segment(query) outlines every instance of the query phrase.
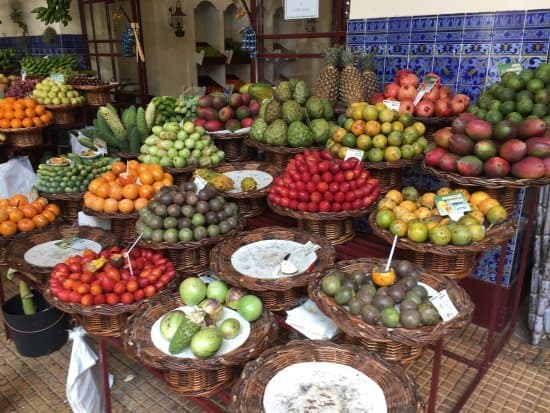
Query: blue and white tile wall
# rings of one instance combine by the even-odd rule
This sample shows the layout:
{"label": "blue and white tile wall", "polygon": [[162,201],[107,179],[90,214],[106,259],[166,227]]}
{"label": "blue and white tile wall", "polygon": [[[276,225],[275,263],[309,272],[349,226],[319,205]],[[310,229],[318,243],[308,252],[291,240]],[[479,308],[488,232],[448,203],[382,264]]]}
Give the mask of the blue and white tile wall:
{"label": "blue and white tile wall", "polygon": [[[65,54],[71,54],[76,56],[82,68],[86,68],[86,47],[83,35],[73,35],[64,34],[57,35],[54,45],[48,45],[43,42],[41,36],[27,36],[27,47],[28,55],[33,56],[51,56]],[[0,49],[8,48],[12,48],[16,49],[19,57],[23,56],[24,45],[21,37],[0,37]]]}
{"label": "blue and white tile wall", "polygon": [[349,20],[348,27],[347,45],[356,50],[376,53],[375,69],[381,84],[389,83],[394,79],[395,71],[402,68],[407,68],[422,77],[430,71],[441,75],[443,84],[450,87],[457,93],[464,93],[475,99],[486,84],[498,80],[497,64],[518,61],[525,67],[536,67],[539,63],[547,61],[550,44],[550,9],[522,11],[477,13],[470,13]]}

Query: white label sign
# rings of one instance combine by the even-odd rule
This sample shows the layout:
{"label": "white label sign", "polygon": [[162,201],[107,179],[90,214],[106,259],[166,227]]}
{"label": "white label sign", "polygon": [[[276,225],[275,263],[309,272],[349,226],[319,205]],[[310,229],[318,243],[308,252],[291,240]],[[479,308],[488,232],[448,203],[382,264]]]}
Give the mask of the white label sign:
{"label": "white label sign", "polygon": [[431,303],[432,303],[440,315],[444,322],[445,322],[453,318],[458,314],[458,310],[456,308],[448,295],[447,290],[442,290],[436,295],[430,298]]}
{"label": "white label sign", "polygon": [[284,5],[284,20],[297,19],[306,19],[315,18],[315,19],[319,17],[319,0],[285,0]]}
{"label": "white label sign", "polygon": [[384,100],[383,102],[386,107],[387,108],[391,110],[399,111],[400,107],[400,102],[398,101],[388,100]]}
{"label": "white label sign", "polygon": [[198,175],[194,177],[194,182],[196,186],[196,193],[200,192],[207,184],[208,182],[204,179]]}
{"label": "white label sign", "polygon": [[362,159],[363,161],[364,151],[356,149],[348,148],[346,152],[344,160],[350,159],[351,158],[355,158],[359,160],[361,163]]}

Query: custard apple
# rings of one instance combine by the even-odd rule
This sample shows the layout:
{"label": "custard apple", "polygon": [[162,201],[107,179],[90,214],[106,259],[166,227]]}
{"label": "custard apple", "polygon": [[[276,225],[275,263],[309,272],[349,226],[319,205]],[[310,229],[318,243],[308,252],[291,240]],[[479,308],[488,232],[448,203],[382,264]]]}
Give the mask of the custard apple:
{"label": "custard apple", "polygon": [[300,121],[294,121],[289,125],[287,134],[288,136],[288,144],[292,147],[307,147],[313,145],[313,134],[307,125]]}
{"label": "custard apple", "polygon": [[281,81],[274,90],[274,97],[280,102],[285,102],[291,99],[292,99],[292,92],[290,84],[288,81]]}
{"label": "custard apple", "polygon": [[264,142],[265,140],[265,133],[268,127],[268,126],[267,122],[263,119],[258,119],[254,120],[249,133],[251,138],[255,140],[260,142]]}
{"label": "custard apple", "polygon": [[304,118],[304,108],[300,106],[297,101],[292,100],[283,103],[282,108],[282,117],[288,125],[294,121],[302,121]]}

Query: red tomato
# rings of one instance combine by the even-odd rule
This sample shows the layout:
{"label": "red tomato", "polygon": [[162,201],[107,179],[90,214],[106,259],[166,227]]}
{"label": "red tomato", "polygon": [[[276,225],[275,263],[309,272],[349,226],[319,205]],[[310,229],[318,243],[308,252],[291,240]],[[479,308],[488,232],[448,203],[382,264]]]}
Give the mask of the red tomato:
{"label": "red tomato", "polygon": [[63,263],[59,263],[55,265],[52,270],[55,272],[63,273],[67,274],[70,273],[68,264]]}
{"label": "red tomato", "polygon": [[132,293],[138,290],[139,286],[138,282],[134,279],[129,279],[126,285],[126,289],[127,291]]}
{"label": "red tomato", "polygon": [[290,203],[290,201],[289,199],[285,197],[281,197],[280,204],[280,206],[284,208],[288,208]]}
{"label": "red tomato", "polygon": [[319,211],[322,212],[329,212],[331,208],[330,203],[326,200],[324,200],[319,203]]}
{"label": "red tomato", "polygon": [[64,281],[63,281],[62,285],[65,289],[69,290],[71,289],[74,282],[73,280],[69,278]]}
{"label": "red tomato", "polygon": [[81,256],[72,256],[67,259],[66,262],[69,266],[70,268],[70,264],[71,264],[75,263],[80,265],[81,261]]}
{"label": "red tomato", "polygon": [[76,291],[80,294],[88,294],[90,291],[90,285],[86,283],[81,283],[78,287]]}
{"label": "red tomato", "polygon": [[121,295],[120,300],[123,304],[132,304],[134,301],[134,295],[130,292],[126,292]]}
{"label": "red tomato", "polygon": [[87,283],[91,283],[95,278],[94,274],[90,272],[83,272],[81,275],[80,280],[83,282]]}
{"label": "red tomato", "polygon": [[329,185],[327,182],[323,181],[317,184],[317,191],[322,192],[320,193],[327,192],[329,189]]}
{"label": "red tomato", "polygon": [[362,205],[362,199],[355,199],[352,203],[353,210],[354,209],[361,209]]}
{"label": "red tomato", "polygon": [[156,289],[154,285],[149,285],[145,287],[143,291],[144,291],[145,297],[149,298],[153,296],[156,292]]}
{"label": "red tomato", "polygon": [[135,301],[137,301],[141,300],[145,297],[143,289],[138,289],[133,293]]}
{"label": "red tomato", "polygon": [[342,206],[341,203],[337,202],[334,202],[331,207],[332,212],[338,212],[342,210]]}
{"label": "red tomato", "polygon": [[104,277],[101,281],[101,286],[104,292],[109,292],[113,291],[115,285],[115,281],[114,280],[107,277]]}
{"label": "red tomato", "polygon": [[71,273],[80,273],[82,270],[80,262],[73,262],[69,264],[69,269]]}
{"label": "red tomato", "polygon": [[118,294],[112,293],[107,293],[105,296],[107,304],[112,305],[118,304],[120,302],[120,298]]}
{"label": "red tomato", "polygon": [[337,203],[341,203],[345,201],[345,196],[344,192],[340,191],[335,194],[334,199]]}
{"label": "red tomato", "polygon": [[318,203],[316,202],[309,202],[307,206],[308,213],[309,212],[318,212]]}
{"label": "red tomato", "polygon": [[90,287],[90,293],[95,296],[97,296],[103,293],[103,289],[101,285],[99,284],[92,284]]}
{"label": "red tomato", "polygon": [[90,294],[86,294],[81,297],[81,299],[80,304],[86,306],[90,306],[92,305],[94,301],[94,297]]}
{"label": "red tomato", "polygon": [[81,299],[81,294],[77,293],[79,292],[72,291],[71,293],[70,291],[70,301],[74,303],[80,303]]}
{"label": "red tomato", "polygon": [[94,296],[94,302],[93,300],[94,305],[100,305],[105,304],[106,300],[106,299],[104,294],[101,294]]}
{"label": "red tomato", "polygon": [[343,211],[347,211],[351,210],[352,207],[351,202],[347,201],[346,201],[342,203],[342,209]]}
{"label": "red tomato", "polygon": [[65,302],[69,302],[70,300],[70,296],[71,292],[68,290],[63,290],[59,291],[58,297],[61,301]]}
{"label": "red tomato", "polygon": [[140,277],[139,279],[138,277],[138,284],[140,288],[144,288],[150,284],[150,282],[149,278],[144,277]]}
{"label": "red tomato", "polygon": [[124,281],[120,281],[116,283],[115,284],[113,290],[114,293],[120,295],[126,292],[126,282]]}
{"label": "red tomato", "polygon": [[110,267],[105,269],[106,275],[110,278],[117,282],[120,281],[120,274],[119,270],[111,266]]}

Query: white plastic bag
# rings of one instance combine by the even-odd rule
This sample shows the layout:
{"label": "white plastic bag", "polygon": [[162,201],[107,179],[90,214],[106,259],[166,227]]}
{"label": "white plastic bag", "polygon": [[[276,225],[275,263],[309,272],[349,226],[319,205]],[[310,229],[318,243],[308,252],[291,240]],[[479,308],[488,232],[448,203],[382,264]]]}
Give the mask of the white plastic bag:
{"label": "white plastic bag", "polygon": [[27,156],[13,158],[4,163],[0,164],[0,198],[8,198],[19,193],[27,196],[31,191],[36,181],[36,175]]}
{"label": "white plastic bag", "polygon": [[[94,372],[98,357],[87,344],[84,338],[86,333],[83,327],[79,326],[69,332],[69,338],[73,340],[73,344],[67,380],[66,391],[67,400],[71,408],[74,413],[101,413],[105,412],[102,395],[102,390],[99,381],[100,380]],[[109,385],[112,386],[112,375],[109,375]]]}

